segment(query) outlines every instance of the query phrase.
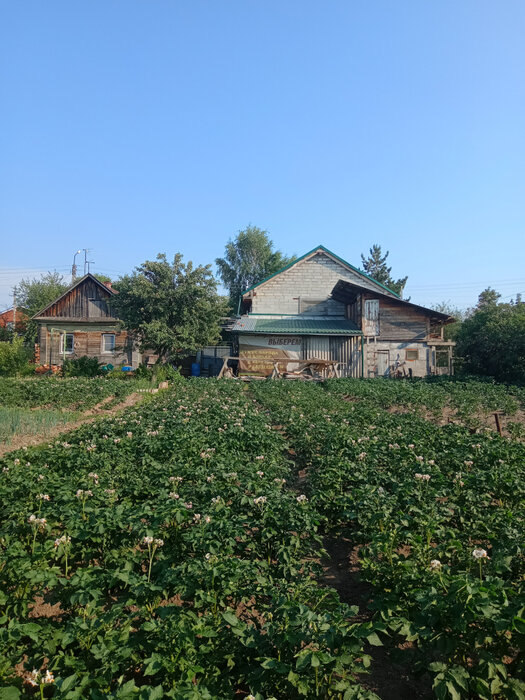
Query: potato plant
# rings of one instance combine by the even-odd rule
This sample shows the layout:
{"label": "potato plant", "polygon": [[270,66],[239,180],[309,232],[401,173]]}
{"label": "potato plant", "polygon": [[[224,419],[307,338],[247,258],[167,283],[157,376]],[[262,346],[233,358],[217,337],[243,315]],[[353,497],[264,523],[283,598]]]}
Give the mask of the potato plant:
{"label": "potato plant", "polygon": [[0,405],[4,407],[35,408],[39,407],[64,408],[71,410],[86,410],[93,407],[104,399],[112,396],[119,400],[123,400],[127,395],[136,390],[134,382],[100,377],[94,378],[73,378],[39,377],[30,379],[0,378]]}
{"label": "potato plant", "polygon": [[[480,436],[454,425],[439,427],[414,415],[393,415],[383,410],[397,391],[410,398],[410,383],[339,381],[322,385],[274,383],[257,384],[253,389],[256,397],[286,433],[300,466],[307,469],[307,497],[333,532],[344,532],[360,549],[362,576],[372,585],[374,618],[384,622],[394,643],[411,644],[413,670],[430,671],[434,676],[434,687],[437,698],[525,698],[525,463],[525,445],[493,434]],[[463,396],[463,403],[478,403],[486,385],[480,384]],[[428,384],[416,384],[415,394],[422,402],[432,387]]]}
{"label": "potato plant", "polygon": [[356,609],[341,603],[334,591],[318,585],[320,553],[319,513],[308,497],[292,489],[294,465],[286,458],[286,439],[272,428],[273,420],[235,383],[198,380],[179,384],[118,415],[81,428],[42,446],[10,453],[0,461],[0,683],[5,699],[38,693],[41,697],[68,698],[258,698],[376,698],[357,682],[370,665],[369,644],[380,643],[377,634],[386,628],[385,621],[356,622]]}

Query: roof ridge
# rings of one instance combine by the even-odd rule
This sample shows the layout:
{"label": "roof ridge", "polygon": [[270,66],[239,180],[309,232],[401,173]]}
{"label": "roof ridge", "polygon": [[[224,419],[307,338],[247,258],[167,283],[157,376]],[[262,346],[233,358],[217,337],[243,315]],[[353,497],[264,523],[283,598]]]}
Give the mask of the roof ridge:
{"label": "roof ridge", "polygon": [[241,297],[247,293],[285,271],[294,265],[300,262],[309,256],[320,250],[336,259],[340,263],[350,268],[354,271],[390,293],[396,298],[401,298],[399,294],[373,278],[361,270],[331,251],[323,245],[319,245],[308,252],[292,261],[274,273],[253,285],[241,293]]}

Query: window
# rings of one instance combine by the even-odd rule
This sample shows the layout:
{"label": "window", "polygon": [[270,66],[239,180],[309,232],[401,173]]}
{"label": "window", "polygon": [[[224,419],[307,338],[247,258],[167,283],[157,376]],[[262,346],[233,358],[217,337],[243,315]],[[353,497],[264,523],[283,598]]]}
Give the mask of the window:
{"label": "window", "polygon": [[102,353],[113,353],[115,349],[115,334],[104,333],[102,336]]}
{"label": "window", "polygon": [[418,360],[419,358],[419,353],[418,349],[407,349],[406,352],[406,360],[409,361]]}
{"label": "window", "polygon": [[372,336],[376,337],[380,335],[379,301],[380,300],[366,300],[364,307],[364,332],[366,336]]}
{"label": "window", "polygon": [[60,354],[70,354],[74,352],[74,333],[62,333],[60,336]]}

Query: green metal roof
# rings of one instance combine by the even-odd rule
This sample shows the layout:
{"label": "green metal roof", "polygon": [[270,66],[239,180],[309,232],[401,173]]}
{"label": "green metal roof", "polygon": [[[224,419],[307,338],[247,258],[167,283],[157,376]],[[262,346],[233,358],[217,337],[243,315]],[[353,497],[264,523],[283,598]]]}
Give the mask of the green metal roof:
{"label": "green metal roof", "polygon": [[343,319],[323,319],[289,318],[263,319],[246,316],[237,319],[231,331],[239,333],[261,334],[298,335],[360,335],[361,331],[352,321]]}
{"label": "green metal roof", "polygon": [[319,250],[321,250],[338,260],[339,262],[348,267],[363,277],[369,280],[380,287],[386,290],[397,298],[401,298],[400,295],[395,292],[343,259],[322,245],[320,245],[291,262],[276,272],[245,290],[241,296],[252,290],[288,269],[297,263]]}

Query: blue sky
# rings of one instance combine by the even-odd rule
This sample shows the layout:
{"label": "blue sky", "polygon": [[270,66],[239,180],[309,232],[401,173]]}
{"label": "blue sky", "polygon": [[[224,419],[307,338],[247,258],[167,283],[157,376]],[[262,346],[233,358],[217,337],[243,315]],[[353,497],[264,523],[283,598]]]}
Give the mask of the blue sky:
{"label": "blue sky", "polygon": [[279,250],[300,255],[321,243],[355,265],[374,242],[389,250],[393,276],[409,275],[406,294],[424,306],[447,299],[463,307],[474,304],[480,291],[490,283],[506,297],[525,291],[525,4],[520,0],[441,0],[437,2],[265,0],[191,1],[173,0],[60,0],[11,2],[0,9],[0,98],[3,106],[0,135],[0,308],[9,305],[10,288],[20,277],[55,268],[67,274],[77,248],[92,248],[93,270],[116,277],[160,252],[180,253],[197,263],[214,263],[228,239],[250,223],[267,229]]}

